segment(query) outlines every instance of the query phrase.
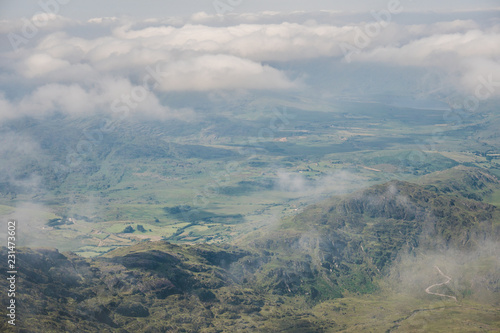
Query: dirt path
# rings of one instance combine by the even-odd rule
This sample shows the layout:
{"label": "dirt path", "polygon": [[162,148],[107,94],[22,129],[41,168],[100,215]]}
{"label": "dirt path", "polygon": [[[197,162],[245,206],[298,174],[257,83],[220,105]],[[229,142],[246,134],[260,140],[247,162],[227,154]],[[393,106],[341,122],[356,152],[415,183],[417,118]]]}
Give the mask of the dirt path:
{"label": "dirt path", "polygon": [[425,289],[425,291],[427,294],[450,298],[456,301],[454,302],[458,302],[457,301],[456,297],[438,293],[431,292],[430,290],[435,287],[448,284],[451,280],[451,277],[450,277],[446,275],[436,266],[434,266],[443,277],[447,279],[446,282],[435,284],[432,285]]}

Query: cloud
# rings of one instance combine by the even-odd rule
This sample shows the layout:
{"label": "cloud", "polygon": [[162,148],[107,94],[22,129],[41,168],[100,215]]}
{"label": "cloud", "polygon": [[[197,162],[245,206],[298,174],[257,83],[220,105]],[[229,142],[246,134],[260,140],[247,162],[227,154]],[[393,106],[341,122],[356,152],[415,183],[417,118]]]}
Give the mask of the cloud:
{"label": "cloud", "polygon": [[84,90],[81,86],[74,84],[70,85],[48,84],[38,88],[28,97],[23,99],[19,105],[20,110],[29,114],[37,111],[44,112],[55,110],[59,111],[66,110],[71,113],[82,113],[89,110],[95,103],[91,97],[92,94]]}
{"label": "cloud", "polygon": [[0,141],[2,144],[0,147],[0,175],[1,191],[3,195],[9,195],[11,190],[15,188],[17,192],[26,193],[30,195],[38,195],[43,188],[41,175],[33,168],[33,165],[39,165],[44,163],[44,157],[41,153],[42,150],[39,143],[32,138],[26,135],[7,130],[0,135]]}
{"label": "cloud", "polygon": [[24,65],[21,69],[21,72],[25,77],[30,78],[43,75],[57,70],[61,71],[69,67],[70,65],[68,61],[63,60],[55,58],[47,54],[36,54],[29,57],[25,60]]}
{"label": "cloud", "polygon": [[108,112],[123,117],[124,113],[131,116],[136,115],[163,119],[174,118],[179,118],[187,120],[193,118],[193,112],[189,109],[175,110],[161,104],[157,96],[142,86],[134,85],[127,79],[118,79],[106,77],[90,85],[78,84],[63,84],[51,83],[37,87],[33,92],[24,96],[21,100],[13,102],[8,101],[0,93],[0,104],[3,108],[1,116],[5,118],[12,118],[16,116],[42,116],[58,112],[80,115],[86,115],[101,112]]}
{"label": "cloud", "polygon": [[[350,45],[358,49],[352,56],[352,62],[370,66],[390,66],[403,72],[410,67],[432,71],[437,68],[447,76],[447,80],[457,89],[471,93],[477,88],[478,77],[500,76],[497,63],[500,56],[500,23],[494,18],[484,21],[470,18],[447,20],[438,20],[446,14],[431,16],[413,13],[411,25],[393,16],[390,22],[381,22],[359,13],[322,11],[286,13],[275,12],[227,14],[222,22],[216,14],[198,13],[188,18],[173,18],[138,20],[128,17],[96,17],[86,21],[77,21],[54,15],[47,17],[46,24],[15,51],[0,47],[0,53],[5,60],[0,65],[0,91],[16,91],[17,100],[7,93],[0,97],[2,108],[1,118],[10,117],[14,114],[42,114],[56,110],[71,113],[83,113],[92,109],[109,110],[116,98],[121,98],[148,81],[147,96],[133,111],[157,116],[177,113],[161,102],[166,92],[203,92],[255,90],[275,90],[295,92],[306,88],[327,90],[327,87],[315,87],[314,77],[308,80],[309,88],[296,77],[308,77],[308,71],[318,60],[329,59],[332,64],[339,64],[346,58],[341,45]],[[4,20],[0,34],[7,36],[11,33],[22,34],[26,20]],[[379,31],[368,38],[366,30],[369,24],[379,25]],[[322,75],[338,76],[334,65],[322,71]],[[148,68],[162,68],[154,77],[146,78],[151,74]],[[493,95],[500,95],[500,89],[496,89]],[[363,46],[355,44],[364,39]],[[360,80],[350,76],[347,80]]]}
{"label": "cloud", "polygon": [[6,98],[4,93],[0,91],[0,106],[1,114],[0,119],[5,118],[9,119],[12,118],[16,117],[16,114],[14,105]]}
{"label": "cloud", "polygon": [[295,23],[282,22],[278,24],[240,24],[221,27],[187,24],[179,28],[169,26],[151,27],[138,30],[134,30],[127,26],[122,26],[114,30],[114,35],[122,40],[137,41],[142,47],[150,48],[156,45],[156,49],[203,52],[213,54],[226,54],[241,57],[255,61],[287,61],[291,60],[336,55],[341,54],[338,45],[339,41],[347,40],[349,37],[344,28],[328,25],[303,25]]}
{"label": "cloud", "polygon": [[277,182],[278,188],[283,191],[296,192],[305,192],[310,190],[311,186],[308,180],[303,176],[299,174],[286,172],[278,172],[278,178]]}
{"label": "cloud", "polygon": [[[461,62],[466,59],[477,57],[490,58],[497,58],[500,54],[500,35],[485,33],[479,30],[471,30],[464,33],[440,34],[436,34],[412,40],[400,46],[384,45],[375,48],[358,56],[358,60],[367,61],[390,62],[405,66],[428,66],[449,65],[456,66],[456,61]],[[455,61],[450,62],[450,57]]]}
{"label": "cloud", "polygon": [[345,171],[339,171],[324,175],[314,179],[309,178],[300,173],[294,173],[283,171],[278,171],[275,184],[278,190],[289,192],[298,192],[302,197],[311,196],[329,196],[335,194],[339,194],[351,192],[362,187],[365,183],[360,177]]}
{"label": "cloud", "polygon": [[[466,30],[460,32],[446,33],[437,33],[413,39],[399,45],[386,45],[374,46],[365,51],[353,56],[354,61],[358,62],[379,63],[403,66],[409,66],[427,68],[434,68],[447,73],[447,82],[443,82],[443,86],[450,83],[458,90],[470,94],[476,94],[477,88],[486,77],[493,74],[496,83],[500,77],[500,66],[498,62],[500,55],[500,34],[478,30],[472,22],[455,22],[435,24],[427,33],[435,32],[438,28],[444,30]],[[491,96],[500,96],[500,88],[491,91]],[[467,30],[469,26],[473,30]],[[421,34],[422,30],[416,33]]]}
{"label": "cloud", "polygon": [[[47,232],[45,224],[47,221],[48,211],[46,207],[37,203],[21,202],[16,206],[14,211],[2,216],[5,220],[10,219],[15,219],[17,222],[16,234],[18,235],[18,246],[45,247],[54,246],[54,239],[51,239]],[[4,228],[5,231],[0,231],[0,236],[7,237],[6,233],[6,228]]]}
{"label": "cloud", "polygon": [[391,290],[418,296],[424,296],[428,287],[438,283],[446,281],[437,271],[436,266],[452,279],[448,285],[446,295],[456,296],[460,298],[467,295],[473,299],[490,302],[499,297],[492,292],[491,286],[497,284],[498,277],[500,270],[500,260],[496,254],[499,250],[499,244],[491,237],[487,237],[469,250],[458,249],[453,247],[441,250],[421,250],[417,249],[413,251],[404,250],[399,253],[396,262],[391,268],[387,278],[388,286]]}
{"label": "cloud", "polygon": [[188,90],[199,91],[222,90],[231,87],[241,89],[287,89],[294,88],[295,84],[289,81],[283,73],[269,66],[262,65],[249,60],[240,58],[233,56],[220,54],[222,55],[204,55],[174,62],[167,63],[162,73],[162,79],[160,82],[161,89],[165,91],[184,91]]}

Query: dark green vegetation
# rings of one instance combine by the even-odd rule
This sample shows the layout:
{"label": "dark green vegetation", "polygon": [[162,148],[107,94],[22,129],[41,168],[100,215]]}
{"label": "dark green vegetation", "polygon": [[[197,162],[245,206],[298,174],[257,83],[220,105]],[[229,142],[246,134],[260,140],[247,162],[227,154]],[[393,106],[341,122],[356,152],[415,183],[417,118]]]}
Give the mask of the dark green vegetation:
{"label": "dark green vegetation", "polygon": [[[85,259],[71,253],[61,253],[56,250],[24,249],[19,252],[20,278],[18,311],[24,315],[18,323],[29,332],[53,332],[70,331],[93,332],[296,332],[461,332],[496,331],[500,326],[500,263],[499,259],[500,221],[498,208],[486,202],[489,195],[500,188],[499,180],[486,170],[459,167],[422,178],[420,185],[403,181],[392,181],[350,194],[331,198],[306,208],[300,213],[247,235],[237,245],[176,245],[164,241],[145,242],[115,250],[97,258]],[[429,286],[442,283],[431,291],[457,299],[425,293]],[[438,272],[437,267],[453,279],[448,285]],[[175,207],[168,209],[169,213],[179,213]]]}

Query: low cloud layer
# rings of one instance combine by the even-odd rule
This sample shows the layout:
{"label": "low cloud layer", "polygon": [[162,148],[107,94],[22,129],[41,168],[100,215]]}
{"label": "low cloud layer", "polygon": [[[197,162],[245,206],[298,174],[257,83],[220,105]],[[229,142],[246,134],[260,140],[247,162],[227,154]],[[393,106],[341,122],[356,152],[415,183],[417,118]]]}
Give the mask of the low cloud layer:
{"label": "low cloud layer", "polygon": [[345,171],[340,171],[321,176],[315,179],[311,179],[300,173],[294,173],[283,171],[279,171],[277,174],[277,178],[275,184],[277,189],[286,192],[294,192],[303,197],[315,197],[328,196],[348,193],[367,185],[361,177]]}
{"label": "low cloud layer", "polygon": [[2,21],[0,31],[3,41],[0,45],[0,52],[4,60],[0,66],[0,95],[1,119],[27,115],[38,115],[58,111],[74,114],[113,109],[112,105],[132,99],[128,107],[132,112],[164,117],[184,117],[185,110],[173,110],[162,101],[161,94],[171,92],[207,92],[229,90],[299,91],[320,89],[308,80],[306,85],[303,78],[310,76],[306,66],[320,59],[330,59],[332,64],[376,66],[387,65],[400,68],[402,74],[409,67],[430,71],[437,69],[445,74],[443,85],[452,84],[454,89],[470,94],[477,94],[477,86],[484,80],[489,81],[488,96],[500,96],[500,64],[500,20],[491,15],[485,20],[463,18],[463,12],[457,20],[443,14],[429,17],[423,14],[412,14],[415,18],[405,20],[398,10],[391,14],[384,8],[364,15],[332,11],[283,13],[271,12],[221,15],[198,13],[188,18],[177,18],[136,20],[129,18],[108,17],[79,21],[52,14],[47,16]]}

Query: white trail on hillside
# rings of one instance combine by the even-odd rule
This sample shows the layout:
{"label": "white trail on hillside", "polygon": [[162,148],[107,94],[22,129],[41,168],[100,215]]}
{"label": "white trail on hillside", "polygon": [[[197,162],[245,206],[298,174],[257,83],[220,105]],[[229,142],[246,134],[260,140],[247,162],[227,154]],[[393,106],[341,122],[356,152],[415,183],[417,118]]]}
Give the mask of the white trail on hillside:
{"label": "white trail on hillside", "polygon": [[430,290],[435,287],[448,284],[451,280],[451,277],[450,277],[446,275],[440,270],[438,266],[434,266],[443,277],[447,279],[446,281],[442,283],[434,284],[426,288],[425,291],[427,294],[450,298],[455,300],[456,303],[457,301],[456,297],[438,293],[431,292]]}

